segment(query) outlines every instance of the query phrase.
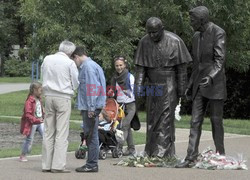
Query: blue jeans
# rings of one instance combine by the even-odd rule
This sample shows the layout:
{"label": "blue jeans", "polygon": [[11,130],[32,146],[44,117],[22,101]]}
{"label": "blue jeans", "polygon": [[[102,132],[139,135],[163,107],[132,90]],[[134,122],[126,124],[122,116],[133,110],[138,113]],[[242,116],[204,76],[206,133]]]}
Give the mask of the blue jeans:
{"label": "blue jeans", "polygon": [[95,112],[96,115],[95,118],[89,118],[88,115],[88,111],[83,110],[82,112],[83,124],[83,130],[86,138],[88,149],[88,155],[87,159],[86,164],[87,167],[92,168],[98,166],[99,150],[99,142],[98,131],[99,115],[101,111],[101,109],[97,109]]}
{"label": "blue jeans", "polygon": [[44,128],[44,124],[42,123],[40,124],[36,124],[32,125],[32,127],[30,135],[27,136],[23,144],[22,149],[22,155],[25,155],[31,152],[33,140],[34,138],[35,133],[37,130],[42,137],[43,137]]}

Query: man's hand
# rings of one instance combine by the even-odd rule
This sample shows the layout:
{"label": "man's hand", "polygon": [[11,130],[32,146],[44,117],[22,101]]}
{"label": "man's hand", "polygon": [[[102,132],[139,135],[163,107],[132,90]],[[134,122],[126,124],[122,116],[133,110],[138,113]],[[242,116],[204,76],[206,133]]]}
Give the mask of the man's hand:
{"label": "man's hand", "polygon": [[189,88],[186,89],[184,94],[186,98],[188,101],[192,100],[192,90]]}
{"label": "man's hand", "polygon": [[201,80],[200,84],[199,84],[201,88],[204,88],[211,85],[212,84],[212,80],[211,77],[207,76],[205,77]]}
{"label": "man's hand", "polygon": [[88,111],[88,117],[91,118],[95,118],[95,112],[93,111]]}

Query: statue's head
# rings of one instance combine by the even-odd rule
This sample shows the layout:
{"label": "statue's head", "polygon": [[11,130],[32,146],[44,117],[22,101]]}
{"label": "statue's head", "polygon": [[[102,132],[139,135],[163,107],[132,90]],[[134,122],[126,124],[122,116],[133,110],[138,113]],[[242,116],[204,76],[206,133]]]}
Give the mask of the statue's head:
{"label": "statue's head", "polygon": [[155,42],[157,42],[161,40],[163,35],[164,29],[164,25],[163,27],[162,22],[159,18],[155,17],[151,17],[147,20],[146,24],[146,28],[147,32],[148,33],[150,38]]}
{"label": "statue's head", "polygon": [[191,25],[195,31],[204,31],[204,25],[208,23],[209,21],[209,10],[204,6],[199,6],[197,7],[196,7],[190,10],[189,13],[191,21]]}

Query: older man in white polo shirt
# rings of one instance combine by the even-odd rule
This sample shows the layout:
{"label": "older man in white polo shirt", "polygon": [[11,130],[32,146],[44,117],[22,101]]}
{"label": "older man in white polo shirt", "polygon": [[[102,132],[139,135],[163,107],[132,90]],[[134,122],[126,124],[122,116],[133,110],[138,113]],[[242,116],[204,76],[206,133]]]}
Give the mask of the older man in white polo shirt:
{"label": "older man in white polo shirt", "polygon": [[74,90],[78,89],[78,70],[73,60],[70,59],[71,54],[76,49],[75,45],[71,42],[67,41],[63,41],[59,47],[59,52],[51,55],[46,56],[43,62],[42,67],[43,89],[44,94],[45,98],[45,113],[44,126],[45,130],[44,135],[42,153],[42,171],[45,172],[62,173],[66,173],[71,172],[66,169],[66,156],[68,145],[69,126],[69,122],[71,111],[71,99],[74,94]]}

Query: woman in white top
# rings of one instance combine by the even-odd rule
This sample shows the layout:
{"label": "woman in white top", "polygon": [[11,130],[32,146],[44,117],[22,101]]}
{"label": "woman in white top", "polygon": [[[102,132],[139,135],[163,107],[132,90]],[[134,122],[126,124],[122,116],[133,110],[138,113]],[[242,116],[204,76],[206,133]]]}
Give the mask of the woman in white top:
{"label": "woman in white top", "polygon": [[[123,131],[124,137],[124,141],[126,141],[128,146],[127,150],[123,153],[124,156],[128,155],[132,155],[135,154],[135,147],[133,141],[133,137],[131,128],[130,123],[134,116],[136,111],[135,98],[133,91],[134,89],[134,83],[135,79],[133,75],[128,71],[127,66],[127,61],[124,57],[120,56],[119,56],[115,58],[114,59],[114,64],[116,72],[114,74],[111,80],[111,86],[117,101],[120,104],[124,104],[125,108],[125,118],[122,120],[121,125],[121,130]],[[124,142],[120,145],[120,149],[122,149]]]}

